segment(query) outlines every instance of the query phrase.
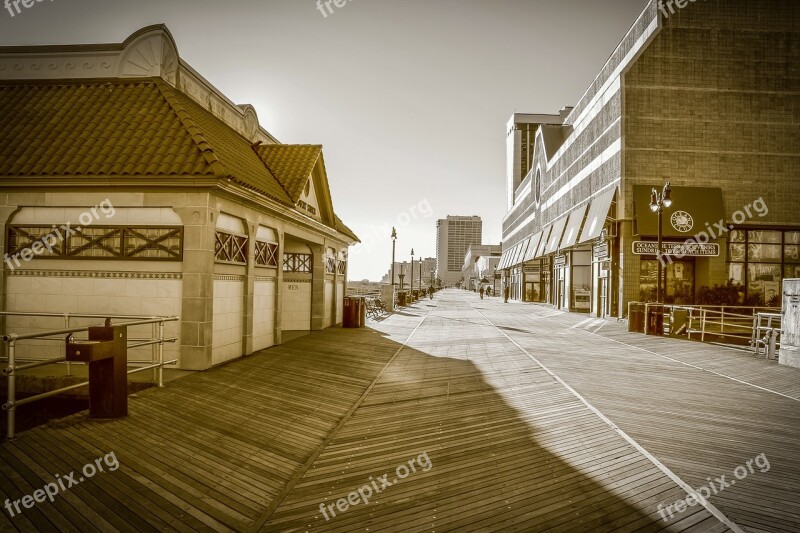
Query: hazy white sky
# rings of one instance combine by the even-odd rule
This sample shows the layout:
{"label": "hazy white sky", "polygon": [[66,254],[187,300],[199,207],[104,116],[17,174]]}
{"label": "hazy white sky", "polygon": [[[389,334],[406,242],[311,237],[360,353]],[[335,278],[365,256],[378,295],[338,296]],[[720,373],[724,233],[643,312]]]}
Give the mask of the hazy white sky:
{"label": "hazy white sky", "polygon": [[0,45],[57,44],[120,42],[142,26],[165,22],[175,37],[181,56],[236,103],[254,104],[263,126],[284,143],[323,143],[335,210],[366,243],[351,253],[350,279],[379,279],[391,262],[391,242],[386,227],[398,228],[398,260],[406,260],[413,246],[417,256],[435,256],[435,220],[449,215],[480,215],[484,221],[484,243],[498,243],[505,206],[505,125],[513,112],[554,113],[566,105],[574,105],[645,5],[647,0],[353,0],[324,18],[314,0],[44,0],[13,17],[0,8]]}

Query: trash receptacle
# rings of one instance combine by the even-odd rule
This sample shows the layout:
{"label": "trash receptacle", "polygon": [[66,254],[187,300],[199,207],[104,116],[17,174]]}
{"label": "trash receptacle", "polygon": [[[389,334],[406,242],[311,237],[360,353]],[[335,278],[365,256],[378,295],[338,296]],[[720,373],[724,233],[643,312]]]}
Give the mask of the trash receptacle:
{"label": "trash receptacle", "polygon": [[663,336],[664,330],[664,326],[663,322],[664,316],[664,305],[654,305],[647,305],[646,310],[647,315],[646,320],[647,320],[646,335]]}
{"label": "trash receptacle", "polygon": [[684,309],[673,309],[671,313],[670,332],[670,336],[677,337],[685,335],[688,324],[688,310]]}
{"label": "trash receptacle", "polygon": [[398,306],[404,307],[408,305],[407,293],[404,291],[398,291],[397,296]]}
{"label": "trash receptacle", "polygon": [[645,316],[644,318],[645,310],[645,304],[641,303],[632,303],[629,305],[628,328],[628,332],[633,332],[644,333]]}
{"label": "trash receptacle", "polygon": [[348,328],[356,328],[363,327],[365,323],[365,317],[366,307],[362,298],[356,297],[345,297],[343,305],[343,327]]}

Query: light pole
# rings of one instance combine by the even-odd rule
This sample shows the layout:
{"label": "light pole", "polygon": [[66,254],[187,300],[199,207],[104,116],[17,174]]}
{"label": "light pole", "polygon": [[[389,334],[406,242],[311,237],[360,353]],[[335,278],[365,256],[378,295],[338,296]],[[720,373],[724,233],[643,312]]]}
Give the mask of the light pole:
{"label": "light pole", "polygon": [[393,226],[391,235],[392,243],[392,253],[391,276],[391,284],[394,291],[395,285],[395,251],[397,235],[396,230]]}
{"label": "light pole", "polygon": [[658,230],[657,257],[658,265],[657,269],[658,275],[657,284],[656,303],[662,303],[662,267],[663,269],[662,254],[663,224],[663,208],[672,206],[670,182],[666,182],[661,193],[654,187],[651,192],[650,207],[651,211],[658,214]]}
{"label": "light pole", "polygon": [[414,266],[414,250],[412,247],[411,252],[411,258],[410,279],[410,292],[413,293],[413,288]]}

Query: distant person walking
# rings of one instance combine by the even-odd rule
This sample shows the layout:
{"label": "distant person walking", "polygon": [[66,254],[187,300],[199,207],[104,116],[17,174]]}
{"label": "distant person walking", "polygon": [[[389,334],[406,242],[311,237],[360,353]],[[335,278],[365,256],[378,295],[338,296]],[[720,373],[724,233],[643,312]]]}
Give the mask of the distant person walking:
{"label": "distant person walking", "polygon": [[432,300],[433,295],[434,291],[433,286],[429,286],[427,291],[430,299]]}
{"label": "distant person walking", "polygon": [[510,287],[508,286],[507,285],[504,289],[504,303],[508,303],[508,302],[510,295]]}
{"label": "distant person walking", "polygon": [[484,295],[485,291],[483,287],[481,287],[479,291],[480,297],[482,300],[484,297]]}

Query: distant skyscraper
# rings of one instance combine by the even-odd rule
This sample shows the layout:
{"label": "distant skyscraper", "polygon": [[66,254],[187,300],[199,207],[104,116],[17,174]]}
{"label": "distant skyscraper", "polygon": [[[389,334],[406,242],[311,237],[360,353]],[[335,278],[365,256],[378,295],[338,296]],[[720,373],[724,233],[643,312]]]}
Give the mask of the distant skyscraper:
{"label": "distant skyscraper", "polygon": [[446,286],[456,284],[461,280],[465,254],[471,245],[479,245],[482,241],[482,219],[477,216],[449,216],[445,219],[437,220],[437,275]]}

